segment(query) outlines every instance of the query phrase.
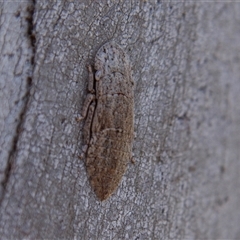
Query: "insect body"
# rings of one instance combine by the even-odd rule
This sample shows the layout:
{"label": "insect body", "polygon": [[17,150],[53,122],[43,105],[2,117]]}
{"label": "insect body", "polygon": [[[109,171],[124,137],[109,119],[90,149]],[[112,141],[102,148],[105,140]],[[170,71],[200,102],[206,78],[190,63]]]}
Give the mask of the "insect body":
{"label": "insect body", "polygon": [[100,200],[105,200],[113,193],[119,184],[129,161],[132,157],[132,146],[134,126],[134,103],[133,82],[130,63],[126,54],[121,47],[114,42],[108,42],[99,49],[95,58],[95,76],[91,66],[89,66],[89,77],[88,94],[83,107],[81,119],[86,117],[83,133],[86,155],[86,166],[92,187]]}

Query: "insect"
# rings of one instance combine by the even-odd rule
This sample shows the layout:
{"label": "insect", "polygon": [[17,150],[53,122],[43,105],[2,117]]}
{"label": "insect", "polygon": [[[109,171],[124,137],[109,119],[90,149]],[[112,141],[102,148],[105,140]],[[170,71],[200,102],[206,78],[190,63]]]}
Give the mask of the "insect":
{"label": "insect", "polygon": [[127,167],[128,162],[132,159],[132,146],[134,130],[134,92],[133,90],[134,84],[132,76],[130,63],[128,57],[122,48],[116,43],[112,41],[103,45],[98,51],[95,57],[94,69],[88,65],[89,76],[88,93],[84,103],[81,116],[79,120],[86,118],[83,131],[84,151],[86,154],[86,167],[90,180],[91,185],[97,196],[102,201],[106,199],[116,190]]}

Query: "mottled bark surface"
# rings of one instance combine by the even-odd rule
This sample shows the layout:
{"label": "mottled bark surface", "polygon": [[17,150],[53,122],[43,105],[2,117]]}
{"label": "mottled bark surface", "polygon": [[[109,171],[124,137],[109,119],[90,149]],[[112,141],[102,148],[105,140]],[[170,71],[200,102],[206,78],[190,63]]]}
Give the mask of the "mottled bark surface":
{"label": "mottled bark surface", "polygon": [[[0,160],[0,234],[2,239],[183,239],[240,239],[240,203],[240,103],[240,3],[230,3],[139,1],[44,1],[24,2],[0,2],[0,113],[1,143]],[[133,151],[136,163],[130,164],[117,191],[107,201],[99,202],[90,186],[83,160],[79,160],[82,146],[82,123],[77,123],[74,118],[80,113],[86,94],[88,74],[85,65],[93,63],[95,55],[100,46],[112,39],[122,46],[131,58],[135,83],[135,137]]]}

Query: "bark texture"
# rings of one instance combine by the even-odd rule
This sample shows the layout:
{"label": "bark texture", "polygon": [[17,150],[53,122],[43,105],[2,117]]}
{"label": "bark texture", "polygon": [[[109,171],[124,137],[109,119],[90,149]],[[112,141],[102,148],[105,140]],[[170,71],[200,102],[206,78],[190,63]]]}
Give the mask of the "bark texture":
{"label": "bark texture", "polygon": [[[0,173],[0,234],[3,239],[239,239],[240,179],[240,48],[240,3],[224,3],[157,1],[58,1],[0,2],[0,74],[0,126],[1,130]],[[81,154],[82,142],[82,124],[75,122],[75,117],[80,113],[86,94],[88,74],[86,64],[92,64],[97,50],[109,40],[114,40],[128,52],[132,65],[135,84],[135,137],[133,150],[136,164],[130,164],[119,188],[107,201],[99,202],[90,186],[84,163],[77,157]]]}

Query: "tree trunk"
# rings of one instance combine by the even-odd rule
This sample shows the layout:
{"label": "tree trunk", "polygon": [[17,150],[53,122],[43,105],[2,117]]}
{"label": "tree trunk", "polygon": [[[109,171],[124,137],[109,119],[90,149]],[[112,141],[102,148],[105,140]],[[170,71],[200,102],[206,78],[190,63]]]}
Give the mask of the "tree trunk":
{"label": "tree trunk", "polygon": [[[0,234],[2,239],[239,239],[240,179],[240,103],[240,7],[239,3],[173,2],[151,1],[59,1],[0,2],[0,52],[0,82],[1,86],[0,117],[1,136],[0,167]],[[96,52],[102,45],[111,40],[117,42],[130,56],[135,87],[135,136],[133,148],[135,164],[130,163],[117,191],[106,201],[100,202],[91,188],[83,161],[78,158],[82,151],[82,124],[74,120],[80,112],[87,93],[87,64],[93,64]]]}

